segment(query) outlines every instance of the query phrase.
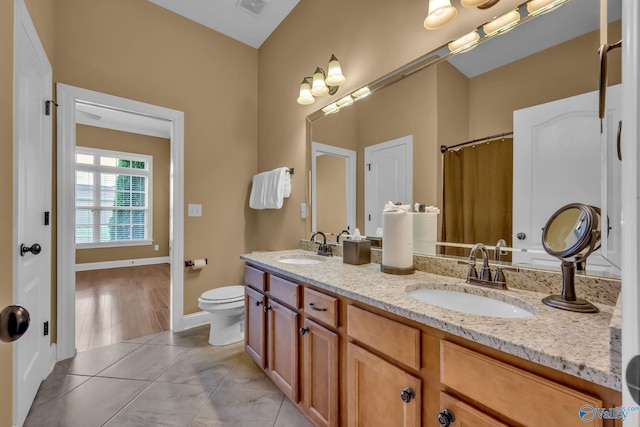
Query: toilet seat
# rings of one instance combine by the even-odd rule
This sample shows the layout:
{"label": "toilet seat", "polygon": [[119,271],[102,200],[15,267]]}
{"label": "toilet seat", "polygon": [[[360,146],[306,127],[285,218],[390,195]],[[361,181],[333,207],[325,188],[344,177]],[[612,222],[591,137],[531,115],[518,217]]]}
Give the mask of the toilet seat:
{"label": "toilet seat", "polygon": [[229,286],[213,289],[205,292],[198,298],[204,302],[221,304],[230,303],[236,302],[244,300],[244,286],[238,285]]}

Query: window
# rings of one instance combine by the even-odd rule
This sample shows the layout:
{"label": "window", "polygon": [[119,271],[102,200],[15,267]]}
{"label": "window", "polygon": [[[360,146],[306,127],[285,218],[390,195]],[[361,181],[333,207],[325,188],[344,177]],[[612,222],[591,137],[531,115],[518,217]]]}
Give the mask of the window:
{"label": "window", "polygon": [[152,244],[152,211],[151,207],[152,181],[152,156],[80,147],[76,147],[76,220],[76,233],[75,240],[77,248]]}

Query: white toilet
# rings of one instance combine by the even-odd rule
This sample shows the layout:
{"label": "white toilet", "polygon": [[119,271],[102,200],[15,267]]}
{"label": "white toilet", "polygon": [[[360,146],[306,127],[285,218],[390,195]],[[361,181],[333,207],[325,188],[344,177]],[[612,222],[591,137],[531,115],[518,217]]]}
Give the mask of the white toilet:
{"label": "white toilet", "polygon": [[244,315],[245,311],[244,298],[244,286],[238,285],[224,287],[218,288],[204,292],[198,300],[200,309],[211,313],[211,325],[208,343],[214,346],[222,346],[238,342],[244,340]]}

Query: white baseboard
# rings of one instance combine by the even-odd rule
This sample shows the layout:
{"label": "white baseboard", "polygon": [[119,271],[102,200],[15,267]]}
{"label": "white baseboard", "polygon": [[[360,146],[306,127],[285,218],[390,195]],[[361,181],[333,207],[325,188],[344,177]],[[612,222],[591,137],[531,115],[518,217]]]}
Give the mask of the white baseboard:
{"label": "white baseboard", "polygon": [[132,266],[150,265],[159,264],[170,263],[170,257],[156,257],[150,258],[133,259],[113,261],[90,263],[75,264],[75,271],[101,270],[102,269],[118,268]]}
{"label": "white baseboard", "polygon": [[49,374],[54,371],[53,370],[57,361],[57,347],[56,343],[52,343],[50,346],[50,350],[49,367],[48,374]]}
{"label": "white baseboard", "polygon": [[188,329],[207,324],[210,324],[211,320],[210,313],[203,311],[194,313],[183,316],[183,325],[185,330]]}

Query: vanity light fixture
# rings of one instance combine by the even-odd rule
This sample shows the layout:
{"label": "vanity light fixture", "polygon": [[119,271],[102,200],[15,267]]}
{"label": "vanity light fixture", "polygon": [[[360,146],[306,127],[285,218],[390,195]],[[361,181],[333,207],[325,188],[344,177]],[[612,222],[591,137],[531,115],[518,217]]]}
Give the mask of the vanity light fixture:
{"label": "vanity light fixture", "polygon": [[300,85],[300,92],[298,97],[297,102],[302,105],[309,105],[314,103],[315,99],[311,93],[311,85],[308,77],[305,77]]}
{"label": "vanity light fixture", "polygon": [[336,103],[338,107],[344,107],[353,104],[354,100],[352,96],[350,95],[348,95],[338,100]]}
{"label": "vanity light fixture", "polygon": [[451,5],[450,0],[429,0],[429,5],[428,14],[424,22],[424,27],[429,30],[439,29],[448,24],[457,16],[457,9]]}
{"label": "vanity light fixture", "polygon": [[326,114],[330,114],[339,111],[339,108],[336,102],[334,102],[322,108],[322,111]]}
{"label": "vanity light fixture", "polygon": [[532,0],[527,3],[527,9],[529,16],[536,16],[553,10],[570,0]]}
{"label": "vanity light fixture", "polygon": [[491,21],[483,26],[483,30],[486,36],[490,37],[506,33],[517,25],[520,19],[520,15],[519,10],[515,9],[500,16]]}
{"label": "vanity light fixture", "polygon": [[342,73],[341,67],[337,58],[332,53],[327,69],[327,74],[322,68],[317,67],[312,77],[305,77],[300,86],[299,96],[297,100],[298,104],[307,105],[312,104],[315,100],[314,96],[323,96],[328,94],[332,95],[336,93],[338,87],[346,81],[346,77]]}
{"label": "vanity light fixture", "polygon": [[367,86],[365,86],[355,91],[351,94],[355,99],[361,99],[367,96],[371,93],[369,87]]}
{"label": "vanity light fixture", "polygon": [[460,53],[469,51],[476,47],[479,41],[480,37],[477,31],[475,30],[449,43],[448,46],[449,50],[453,53]]}

